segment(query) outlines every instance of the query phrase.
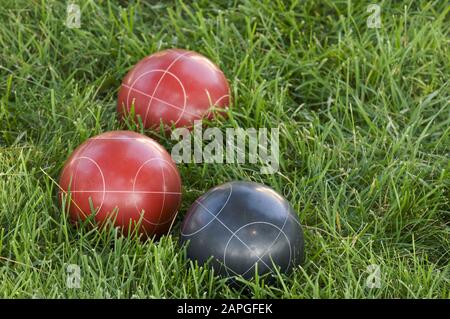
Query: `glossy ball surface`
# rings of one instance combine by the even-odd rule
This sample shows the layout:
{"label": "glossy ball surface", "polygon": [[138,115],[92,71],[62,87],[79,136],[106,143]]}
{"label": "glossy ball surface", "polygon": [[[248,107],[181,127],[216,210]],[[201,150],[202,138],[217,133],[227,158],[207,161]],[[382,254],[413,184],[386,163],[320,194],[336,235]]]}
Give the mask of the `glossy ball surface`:
{"label": "glossy ball surface", "polygon": [[213,115],[212,108],[219,109],[226,108],[229,104],[229,84],[222,71],[207,58],[195,52],[178,49],[170,49],[155,53],[138,62],[124,78],[119,92],[117,109],[121,117],[130,113],[133,104],[135,121],[140,117],[145,128],[159,129],[161,121],[168,129],[173,124],[177,127],[192,127],[194,120],[205,118],[211,119]]}
{"label": "glossy ball surface", "polygon": [[187,257],[203,264],[211,257],[212,266],[221,275],[228,277],[240,275],[247,279],[252,278],[255,274],[256,264],[259,276],[273,272],[275,264],[285,273],[303,262],[304,246],[303,232],[297,216],[288,201],[272,189],[264,185],[250,182],[231,182],[213,188],[196,200],[189,210],[182,225],[181,236],[181,244],[188,242],[187,249]]}
{"label": "glossy ball surface", "polygon": [[152,139],[143,135],[129,131],[110,131],[89,139],[79,146],[72,154],[66,162],[61,174],[59,182],[60,188],[60,202],[66,197],[69,214],[72,221],[84,220],[88,215],[95,214],[95,221],[101,225],[110,218],[114,221],[114,225],[120,227],[126,234],[130,230],[134,230],[140,221],[138,232],[148,236],[161,235],[167,232],[175,216],[181,200],[181,182],[178,170],[169,153],[160,145]]}

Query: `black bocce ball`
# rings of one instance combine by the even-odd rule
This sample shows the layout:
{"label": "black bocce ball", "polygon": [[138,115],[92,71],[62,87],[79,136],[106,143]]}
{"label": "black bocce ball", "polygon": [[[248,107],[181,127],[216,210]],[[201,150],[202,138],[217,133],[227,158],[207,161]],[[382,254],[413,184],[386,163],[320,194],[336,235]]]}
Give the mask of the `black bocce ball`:
{"label": "black bocce ball", "polygon": [[296,214],[287,200],[269,187],[258,183],[237,181],[227,183],[213,188],[196,200],[187,213],[181,228],[181,244],[187,243],[187,257],[192,260],[196,260],[202,265],[210,259],[214,270],[222,276],[231,277],[239,275],[246,279],[254,278],[256,264],[259,276],[274,272],[274,266],[280,267],[281,271],[286,273],[303,262],[304,250],[303,231]]}

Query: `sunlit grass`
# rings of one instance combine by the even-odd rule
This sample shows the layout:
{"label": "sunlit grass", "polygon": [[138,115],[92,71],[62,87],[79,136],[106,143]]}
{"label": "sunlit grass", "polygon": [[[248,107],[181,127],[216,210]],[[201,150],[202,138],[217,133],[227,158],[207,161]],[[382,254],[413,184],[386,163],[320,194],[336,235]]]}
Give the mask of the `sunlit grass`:
{"label": "sunlit grass", "polygon": [[[297,298],[449,298],[449,235],[450,139],[448,9],[444,1],[381,1],[381,29],[367,28],[367,7],[363,1],[200,1],[195,4],[166,1],[154,5],[144,1],[80,1],[82,12],[80,30],[65,27],[66,5],[64,1],[21,1],[5,0],[0,7],[0,197],[0,297],[165,298],[189,297],[204,298],[250,297]],[[171,233],[157,242],[142,242],[135,238],[124,238],[115,230],[100,232],[86,228],[74,229],[58,204],[56,180],[65,161],[74,148],[88,138],[107,130],[130,129],[143,132],[140,127],[131,123],[121,124],[115,115],[117,90],[124,75],[140,59],[156,51],[173,47],[186,48],[205,54],[221,67],[232,85],[233,105],[229,117],[209,124],[221,127],[280,127],[280,171],[273,175],[261,175],[257,164],[183,164],[179,166],[183,182],[183,204]],[[304,266],[270,284],[260,280],[245,283],[239,288],[228,285],[211,271],[186,260],[184,250],[178,246],[179,226],[186,210],[198,196],[217,184],[238,179],[265,183],[286,196],[296,210],[305,230],[306,242],[306,261]],[[80,289],[67,288],[67,264],[80,265],[82,280]],[[381,286],[373,289],[367,287],[369,265],[380,266]],[[176,142],[162,134],[146,131],[169,150]]]}

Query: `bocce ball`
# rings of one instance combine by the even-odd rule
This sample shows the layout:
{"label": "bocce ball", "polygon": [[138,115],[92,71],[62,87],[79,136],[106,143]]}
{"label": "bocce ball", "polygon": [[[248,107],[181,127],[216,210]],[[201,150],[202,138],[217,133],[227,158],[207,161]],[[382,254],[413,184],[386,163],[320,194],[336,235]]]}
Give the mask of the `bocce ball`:
{"label": "bocce ball", "polygon": [[160,145],[152,139],[143,135],[129,131],[110,131],[89,139],[78,147],[67,160],[61,174],[59,182],[61,204],[65,196],[70,217],[73,222],[84,220],[92,214],[96,214],[92,218],[100,225],[105,225],[106,220],[110,220],[126,234],[131,230],[136,230],[147,237],[154,235],[158,236],[167,232],[175,216],[181,200],[181,182],[178,170],[169,153]]}
{"label": "bocce ball", "polygon": [[251,279],[255,274],[255,268],[259,275],[273,273],[275,266],[280,267],[281,271],[285,272],[302,263],[304,251],[303,231],[296,214],[288,201],[272,189],[267,186],[258,183],[237,181],[228,183],[215,187],[196,200],[189,210],[182,224],[181,237],[181,244],[187,243],[187,257],[202,264],[210,260],[214,269],[222,276],[233,277],[240,275],[246,279]]}
{"label": "bocce ball", "polygon": [[226,108],[229,104],[229,84],[222,71],[207,58],[195,52],[178,49],[171,49],[158,52],[145,58],[136,64],[132,70],[125,76],[119,91],[117,110],[122,118],[131,112],[137,121],[139,116],[145,128],[159,129],[161,121],[167,130],[172,124],[178,127],[192,127],[194,120],[205,118],[211,119],[213,115],[212,108],[219,110]]}

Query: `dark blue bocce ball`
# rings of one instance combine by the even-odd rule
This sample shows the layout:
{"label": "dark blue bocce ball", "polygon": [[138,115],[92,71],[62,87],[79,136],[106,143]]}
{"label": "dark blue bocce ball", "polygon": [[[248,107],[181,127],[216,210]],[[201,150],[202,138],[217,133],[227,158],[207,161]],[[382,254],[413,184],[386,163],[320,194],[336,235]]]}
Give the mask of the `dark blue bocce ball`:
{"label": "dark blue bocce ball", "polygon": [[228,183],[215,187],[196,200],[187,213],[181,228],[181,244],[187,243],[187,258],[197,260],[201,265],[210,260],[216,272],[223,276],[230,277],[241,275],[246,279],[254,278],[256,268],[259,275],[274,273],[275,266],[286,273],[303,262],[304,250],[303,232],[297,216],[288,201],[272,189],[264,185],[251,182],[243,182],[239,181]]}

